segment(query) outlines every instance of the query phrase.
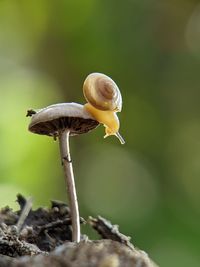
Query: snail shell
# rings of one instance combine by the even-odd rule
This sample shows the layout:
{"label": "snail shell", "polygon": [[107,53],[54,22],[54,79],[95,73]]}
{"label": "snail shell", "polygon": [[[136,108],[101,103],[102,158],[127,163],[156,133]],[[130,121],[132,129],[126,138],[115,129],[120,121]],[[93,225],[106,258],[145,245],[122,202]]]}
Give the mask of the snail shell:
{"label": "snail shell", "polygon": [[109,77],[104,74],[98,73],[92,73],[87,76],[84,82],[83,87],[83,92],[86,99],[91,105],[100,110],[104,111],[108,110],[118,112],[120,112],[122,108],[122,99],[120,91],[118,87],[114,81]]}

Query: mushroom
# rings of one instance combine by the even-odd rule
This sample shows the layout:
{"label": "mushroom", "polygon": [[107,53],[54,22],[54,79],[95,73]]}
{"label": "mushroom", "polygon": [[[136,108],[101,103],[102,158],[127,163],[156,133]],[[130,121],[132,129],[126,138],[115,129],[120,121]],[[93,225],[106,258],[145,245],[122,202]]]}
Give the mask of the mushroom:
{"label": "mushroom", "polygon": [[72,242],[80,242],[80,222],[78,205],[75,185],[72,162],[70,154],[69,141],[69,136],[72,136],[88,132],[93,129],[97,127],[99,123],[92,116],[92,115],[85,110],[83,105],[75,103],[61,103],[52,105],[38,111],[30,110],[27,112],[27,116],[31,116],[31,121],[28,128],[31,132],[38,134],[50,136],[54,137],[55,141],[58,136],[60,150],[61,160],[63,167],[65,179],[67,187],[72,224]]}

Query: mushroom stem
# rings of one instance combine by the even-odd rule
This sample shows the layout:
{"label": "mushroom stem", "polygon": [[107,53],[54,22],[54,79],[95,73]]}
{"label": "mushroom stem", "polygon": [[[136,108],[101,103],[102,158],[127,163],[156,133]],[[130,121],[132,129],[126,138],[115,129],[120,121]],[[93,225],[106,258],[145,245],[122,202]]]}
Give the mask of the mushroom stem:
{"label": "mushroom stem", "polygon": [[75,242],[79,242],[80,240],[80,222],[78,205],[76,192],[74,176],[72,163],[70,154],[69,141],[69,137],[70,131],[66,130],[59,133],[59,142],[61,158],[62,163],[66,182],[69,200],[70,212],[71,212],[72,228],[72,241]]}

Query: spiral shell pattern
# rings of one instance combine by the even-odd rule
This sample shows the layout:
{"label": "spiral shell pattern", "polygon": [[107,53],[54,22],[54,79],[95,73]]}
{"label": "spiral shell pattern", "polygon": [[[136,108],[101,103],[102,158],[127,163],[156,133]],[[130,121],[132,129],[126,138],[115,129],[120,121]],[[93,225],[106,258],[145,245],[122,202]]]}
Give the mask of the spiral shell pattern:
{"label": "spiral shell pattern", "polygon": [[106,111],[107,110],[118,112],[120,112],[122,108],[122,99],[120,91],[118,87],[114,81],[109,77],[103,74],[99,73],[92,73],[87,76],[84,82],[83,87],[83,92],[86,99],[91,105],[100,110]]}

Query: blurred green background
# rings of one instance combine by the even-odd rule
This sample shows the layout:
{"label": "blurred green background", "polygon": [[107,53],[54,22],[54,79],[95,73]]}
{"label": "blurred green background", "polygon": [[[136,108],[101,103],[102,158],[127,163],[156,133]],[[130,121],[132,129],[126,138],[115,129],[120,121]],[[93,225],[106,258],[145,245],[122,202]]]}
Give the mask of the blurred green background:
{"label": "blurred green background", "polygon": [[[58,144],[48,137],[31,134],[26,130],[30,119],[25,117],[27,108],[41,108],[54,103],[75,101],[83,104],[82,84],[88,74],[95,71],[102,72],[112,77],[121,89],[123,100],[123,110],[119,115],[121,123],[120,131],[127,142],[123,147],[114,136],[103,140],[104,130],[102,126],[89,134],[71,138],[71,151],[73,159],[80,208],[82,217],[101,215],[120,225],[120,230],[131,237],[134,244],[148,252],[157,263],[164,267],[173,266],[178,267],[190,266],[195,267],[200,266],[200,207],[200,82],[200,6],[198,0],[145,0],[109,1],[101,0],[49,1],[1,0],[0,5],[0,100],[1,107],[0,134],[1,159],[0,164],[0,207],[7,205],[17,208],[15,201],[17,192],[34,197],[35,207],[49,204],[50,199],[67,200],[62,170],[60,164]],[[82,231],[87,231],[83,226]]]}

